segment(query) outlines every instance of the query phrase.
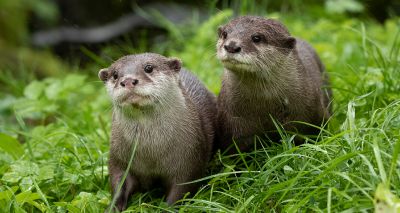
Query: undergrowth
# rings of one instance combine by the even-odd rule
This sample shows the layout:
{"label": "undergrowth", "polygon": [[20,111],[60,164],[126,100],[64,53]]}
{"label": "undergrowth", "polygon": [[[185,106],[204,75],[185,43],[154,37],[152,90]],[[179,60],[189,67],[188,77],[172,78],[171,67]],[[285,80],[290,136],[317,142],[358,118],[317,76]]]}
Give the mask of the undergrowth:
{"label": "undergrowth", "polygon": [[[363,22],[356,19],[332,19],[328,16],[312,20],[295,16],[274,13],[267,16],[279,18],[287,25],[292,34],[308,41],[315,47],[331,77],[331,84],[334,94],[332,117],[327,128],[323,130],[316,140],[310,138],[304,145],[293,146],[293,137],[286,133],[279,143],[263,143],[256,151],[232,156],[217,154],[211,164],[209,176],[202,179],[206,182],[193,197],[187,197],[172,207],[167,206],[157,190],[133,195],[128,212],[178,211],[183,212],[333,212],[340,211],[355,212],[376,210],[399,212],[400,178],[400,83],[400,54],[399,20],[389,20],[382,26],[370,21]],[[0,104],[0,212],[103,212],[111,200],[107,168],[111,111],[111,103],[102,84],[97,78],[98,67],[89,71],[90,75],[75,72],[62,78],[50,78],[31,82],[23,88],[9,88],[14,92],[0,93],[2,100]],[[193,26],[191,34],[171,33],[168,48],[164,54],[181,58],[185,67],[193,71],[215,94],[219,92],[222,67],[215,56],[216,28],[227,22],[232,15],[232,11],[224,10],[211,17],[203,23]],[[122,55],[111,54],[109,49],[104,49],[110,58],[117,59]],[[177,42],[181,38],[173,35],[186,35],[184,44]],[[185,27],[173,29],[184,32]],[[156,46],[150,51],[159,52]],[[174,47],[175,42],[184,46]],[[131,53],[140,52],[132,48]],[[101,56],[92,56],[101,60]]]}

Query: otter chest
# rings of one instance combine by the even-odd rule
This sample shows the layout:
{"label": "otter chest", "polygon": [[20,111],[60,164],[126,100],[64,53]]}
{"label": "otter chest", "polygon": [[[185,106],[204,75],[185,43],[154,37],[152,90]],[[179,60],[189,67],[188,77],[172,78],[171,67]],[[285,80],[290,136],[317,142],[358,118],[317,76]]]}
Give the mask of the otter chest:
{"label": "otter chest", "polygon": [[271,97],[267,91],[261,91],[257,94],[250,95],[243,98],[242,96],[240,100],[236,100],[232,108],[233,117],[242,117],[245,119],[262,123],[266,120],[270,120],[271,116],[276,119],[280,122],[286,121],[292,110],[293,103],[286,97]]}
{"label": "otter chest", "polygon": [[192,132],[191,125],[183,125],[188,123],[183,112],[180,118],[179,123],[183,124],[177,126],[177,122],[169,119],[138,123],[133,122],[125,126],[123,130],[123,138],[122,143],[125,148],[122,155],[125,161],[129,160],[133,150],[135,149],[134,157],[131,168],[133,172],[141,176],[154,176],[168,172],[173,171],[172,165],[178,165],[180,157],[186,154],[191,148],[190,144]]}

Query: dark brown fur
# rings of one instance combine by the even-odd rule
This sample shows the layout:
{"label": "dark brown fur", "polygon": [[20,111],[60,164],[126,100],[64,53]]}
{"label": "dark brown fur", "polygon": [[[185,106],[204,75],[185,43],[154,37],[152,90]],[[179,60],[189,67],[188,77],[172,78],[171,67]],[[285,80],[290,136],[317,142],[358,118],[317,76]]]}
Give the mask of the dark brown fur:
{"label": "dark brown fur", "polygon": [[[195,191],[199,184],[193,184],[177,185],[201,178],[210,159],[214,138],[216,107],[215,96],[208,91],[197,78],[185,70],[181,70],[181,62],[175,59],[169,59],[159,54],[145,54],[126,56],[115,62],[110,68],[101,70],[98,75],[105,83],[112,98],[114,106],[109,166],[109,171],[113,197],[117,196],[116,206],[119,211],[126,209],[129,198],[135,191],[152,189],[156,184],[165,187],[167,203],[172,204],[183,197],[185,193]],[[120,102],[115,91],[121,87],[122,82],[129,78],[138,80],[137,84],[132,87],[132,92],[140,92],[140,87],[154,88],[160,86],[155,95],[159,98],[150,104],[142,105],[140,101],[133,101],[132,106],[127,106]],[[120,193],[116,194],[117,188],[127,167],[135,145],[136,149],[131,167]],[[155,70],[150,73],[144,72],[144,67],[151,64]],[[136,100],[133,94],[132,100]],[[118,78],[114,79],[116,73]]]}
{"label": "dark brown fur", "polygon": [[300,121],[319,126],[330,116],[329,108],[331,91],[328,87],[328,77],[318,56],[312,47],[303,40],[291,37],[285,26],[275,20],[252,16],[243,16],[233,20],[218,30],[219,38],[217,45],[217,55],[225,67],[220,94],[218,98],[218,131],[220,142],[219,148],[223,151],[232,145],[232,139],[237,142],[241,151],[248,151],[254,144],[254,135],[265,135],[277,140],[276,127],[271,117],[281,124],[284,129],[302,134],[315,134],[319,130],[292,121]]}

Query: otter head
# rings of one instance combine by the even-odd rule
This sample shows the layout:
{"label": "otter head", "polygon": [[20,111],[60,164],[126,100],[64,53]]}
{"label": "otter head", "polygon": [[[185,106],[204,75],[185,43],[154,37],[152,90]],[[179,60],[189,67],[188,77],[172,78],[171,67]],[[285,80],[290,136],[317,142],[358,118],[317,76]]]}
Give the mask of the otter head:
{"label": "otter head", "polygon": [[226,68],[234,72],[251,72],[264,75],[267,72],[271,72],[289,58],[290,54],[295,47],[296,43],[295,38],[291,37],[285,26],[278,21],[255,16],[243,16],[234,19],[224,26],[218,28],[217,56]]}
{"label": "otter head", "polygon": [[146,54],[131,55],[123,57],[112,64],[109,68],[101,69],[98,74],[99,78],[103,81],[115,107],[128,112],[134,110],[140,110],[149,109],[154,107],[168,99],[169,95],[179,87],[179,72],[181,68],[181,61],[175,58],[169,58],[153,53],[144,53]]}

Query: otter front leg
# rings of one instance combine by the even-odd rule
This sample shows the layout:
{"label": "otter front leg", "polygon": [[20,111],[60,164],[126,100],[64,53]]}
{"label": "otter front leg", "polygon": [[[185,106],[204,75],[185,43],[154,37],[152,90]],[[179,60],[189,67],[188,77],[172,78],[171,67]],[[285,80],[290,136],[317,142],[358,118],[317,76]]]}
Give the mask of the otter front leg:
{"label": "otter front leg", "polygon": [[115,207],[119,210],[117,211],[122,211],[126,209],[129,198],[137,189],[138,185],[138,182],[136,178],[132,175],[128,173],[124,182],[121,188],[118,193],[118,188],[121,181],[125,172],[124,170],[117,166],[113,166],[110,162],[110,176],[113,198],[116,197]]}

